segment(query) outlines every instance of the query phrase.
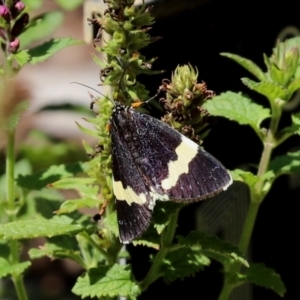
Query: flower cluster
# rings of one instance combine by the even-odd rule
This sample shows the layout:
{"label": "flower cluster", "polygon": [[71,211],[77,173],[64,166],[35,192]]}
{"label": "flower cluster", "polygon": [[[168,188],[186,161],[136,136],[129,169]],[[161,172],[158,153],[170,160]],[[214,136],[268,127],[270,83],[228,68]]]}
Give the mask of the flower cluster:
{"label": "flower cluster", "polygon": [[166,96],[160,100],[164,107],[169,112],[161,119],[167,124],[176,129],[189,138],[201,144],[201,140],[207,135],[209,126],[211,122],[211,120],[208,113],[202,106],[206,101],[214,96],[214,92],[207,89],[205,82],[199,83],[197,81],[198,75],[198,71],[190,65],[186,65],[182,66],[178,66],[172,75],[171,81],[164,79],[159,91],[166,92]]}
{"label": "flower cluster", "polygon": [[8,1],[0,0],[0,31],[1,47],[4,52],[9,53],[16,53],[20,45],[20,41],[18,37],[23,31],[25,27],[29,21],[29,15],[21,12],[25,9],[25,4],[18,0],[14,0]]}

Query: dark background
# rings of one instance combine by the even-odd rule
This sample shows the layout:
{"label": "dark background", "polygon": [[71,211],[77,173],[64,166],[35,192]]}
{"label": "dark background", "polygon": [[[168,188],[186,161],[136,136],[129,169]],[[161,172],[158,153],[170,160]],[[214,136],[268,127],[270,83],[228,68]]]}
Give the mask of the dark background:
{"label": "dark background", "polygon": [[[155,93],[162,78],[170,78],[172,70],[179,64],[191,64],[199,69],[199,81],[204,80],[210,89],[214,90],[217,94],[230,90],[237,92],[241,91],[250,95],[252,99],[263,105],[268,106],[267,100],[250,91],[240,81],[240,77],[248,77],[255,80],[247,71],[233,61],[219,55],[220,51],[234,53],[252,60],[264,70],[263,53],[270,56],[279,32],[285,27],[291,25],[300,27],[300,17],[294,1],[269,2],[265,1],[216,1],[207,1],[203,4],[195,4],[196,1],[184,1],[191,4],[190,8],[186,7],[177,12],[173,5],[176,1],[165,1],[157,6],[153,13],[159,16],[150,33],[154,36],[160,36],[164,38],[143,51],[148,58],[158,56],[158,60],[154,65],[154,69],[168,70],[164,75],[143,77],[143,83]],[[285,176],[277,179],[272,189],[261,206],[253,233],[252,244],[252,262],[262,262],[279,273],[288,289],[284,299],[300,299],[300,290],[296,273],[300,266],[296,254],[296,241],[298,236],[297,223],[300,189],[290,189],[289,178]],[[205,149],[214,155],[230,169],[234,169],[245,163],[258,164],[262,148],[261,142],[250,128],[220,118],[217,125],[206,139],[204,145]],[[155,298],[159,299],[183,296],[187,299],[217,299],[222,283],[221,266],[213,262],[212,267],[184,281],[178,280],[167,287],[161,279],[155,283],[139,298],[143,300]],[[178,233],[185,234],[194,228],[193,216],[198,204],[193,204],[182,210],[179,222]],[[143,276],[148,267],[145,263],[150,253],[146,250],[132,248],[134,270],[138,276]],[[270,290],[254,286],[253,298],[273,300],[282,299]],[[300,144],[299,138],[295,136],[275,150],[274,155],[283,154]],[[283,115],[283,123],[289,122],[289,113]]]}

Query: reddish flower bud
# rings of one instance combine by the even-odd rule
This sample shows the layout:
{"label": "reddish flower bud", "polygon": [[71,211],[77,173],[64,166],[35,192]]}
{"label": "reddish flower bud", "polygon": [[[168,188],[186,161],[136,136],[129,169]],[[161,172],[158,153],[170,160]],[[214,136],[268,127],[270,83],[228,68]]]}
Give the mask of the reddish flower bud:
{"label": "reddish flower bud", "polygon": [[25,4],[24,3],[20,1],[21,2],[17,2],[14,7],[19,11],[19,13],[23,11],[25,7]]}
{"label": "reddish flower bud", "polygon": [[9,43],[9,50],[11,53],[15,53],[18,49],[20,45],[20,40],[17,38],[15,39]]}
{"label": "reddish flower bud", "polygon": [[6,22],[10,22],[11,18],[11,14],[9,9],[8,7],[4,5],[0,5],[0,17],[2,17]]}
{"label": "reddish flower bud", "polygon": [[11,7],[11,15],[13,19],[17,18],[22,11],[24,10],[25,6],[24,2],[18,1],[13,5],[15,6]]}

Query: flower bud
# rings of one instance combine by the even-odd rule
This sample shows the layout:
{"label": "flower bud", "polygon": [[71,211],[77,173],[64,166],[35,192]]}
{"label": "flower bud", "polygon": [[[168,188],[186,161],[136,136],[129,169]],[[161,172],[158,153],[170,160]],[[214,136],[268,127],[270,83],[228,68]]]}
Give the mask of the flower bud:
{"label": "flower bud", "polygon": [[8,23],[9,23],[11,19],[11,15],[10,11],[8,7],[4,5],[0,5],[0,17],[1,17]]}
{"label": "flower bud", "polygon": [[17,2],[15,5],[15,8],[20,12],[22,12],[24,10],[25,6],[25,4],[24,3],[20,1],[21,2]]}
{"label": "flower bud", "polygon": [[11,9],[11,15],[13,19],[17,18],[21,12],[25,9],[25,4],[23,2],[19,1],[14,4],[14,5]]}
{"label": "flower bud", "polygon": [[16,52],[18,49],[20,45],[20,40],[17,38],[14,39],[14,40],[9,43],[9,51],[12,53],[16,53]]}

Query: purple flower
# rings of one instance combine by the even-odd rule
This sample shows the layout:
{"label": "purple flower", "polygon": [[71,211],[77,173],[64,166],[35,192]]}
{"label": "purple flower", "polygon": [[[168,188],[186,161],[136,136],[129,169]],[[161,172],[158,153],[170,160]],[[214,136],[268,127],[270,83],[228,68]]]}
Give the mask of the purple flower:
{"label": "purple flower", "polygon": [[25,4],[24,3],[20,1],[21,2],[17,2],[14,7],[16,8],[16,9],[19,13],[23,11],[25,7]]}
{"label": "purple flower", "polygon": [[11,14],[10,11],[7,6],[3,5],[0,5],[0,18],[1,16],[4,20],[5,19],[6,22],[10,22],[11,18]]}
{"label": "purple flower", "polygon": [[20,45],[20,40],[17,38],[14,39],[14,40],[9,43],[9,50],[11,53],[15,53],[18,49]]}
{"label": "purple flower", "polygon": [[14,19],[16,19],[24,9],[25,8],[25,4],[24,3],[20,1],[16,1],[11,8],[11,17]]}

